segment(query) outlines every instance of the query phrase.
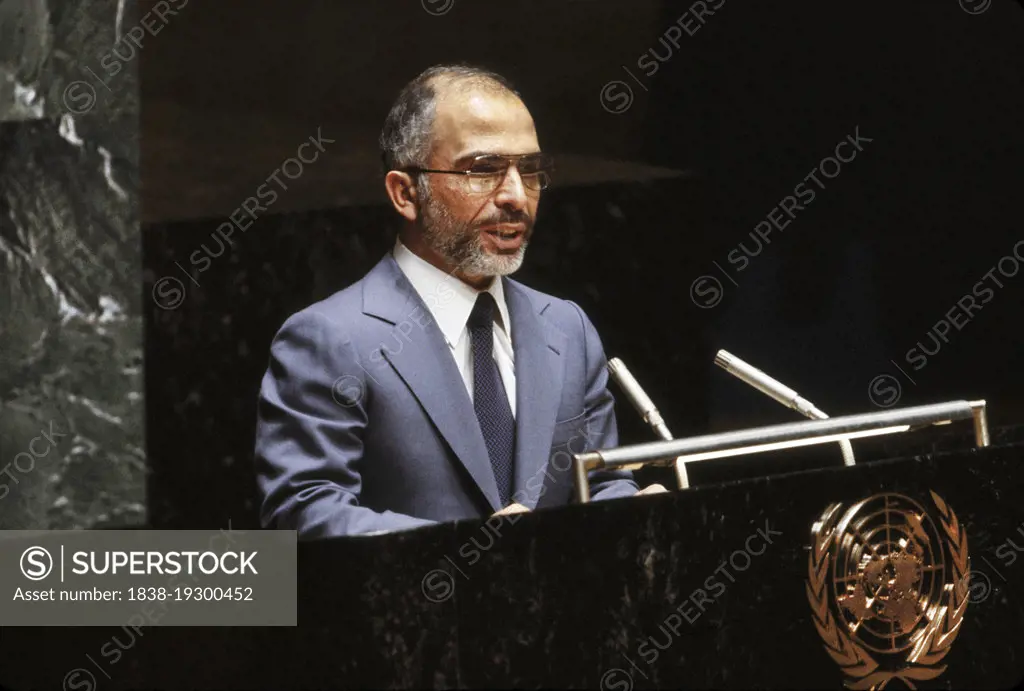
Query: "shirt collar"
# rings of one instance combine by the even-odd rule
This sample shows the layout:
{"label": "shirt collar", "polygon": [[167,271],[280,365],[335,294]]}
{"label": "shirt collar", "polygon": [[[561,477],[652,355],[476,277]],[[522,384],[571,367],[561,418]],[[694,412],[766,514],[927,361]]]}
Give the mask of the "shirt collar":
{"label": "shirt collar", "polygon": [[[480,291],[431,264],[408,249],[397,237],[392,254],[396,262],[430,310],[449,345],[455,348],[466,331],[466,324]],[[501,318],[501,327],[511,343],[511,324],[503,289],[503,282],[500,277],[495,277],[486,291],[493,296]]]}

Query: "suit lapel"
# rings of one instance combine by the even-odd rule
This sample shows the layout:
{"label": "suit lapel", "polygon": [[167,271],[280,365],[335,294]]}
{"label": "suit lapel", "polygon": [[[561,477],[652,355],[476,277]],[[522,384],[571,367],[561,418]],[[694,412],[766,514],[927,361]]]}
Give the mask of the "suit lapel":
{"label": "suit lapel", "polygon": [[[363,287],[363,311],[395,325],[392,336],[380,346],[381,352],[405,382],[495,511],[502,508],[490,459],[471,400],[445,339],[428,308],[396,263],[389,252],[366,277]],[[543,316],[548,302],[534,303],[521,285],[506,278],[503,286],[511,323],[516,377],[516,441],[514,459],[514,494],[527,508],[534,509],[538,502],[562,391],[567,337]]]}
{"label": "suit lapel", "polygon": [[532,510],[539,500],[544,470],[549,460],[548,455],[561,396],[564,373],[563,355],[567,340],[563,332],[552,326],[542,313],[548,304],[535,305],[521,285],[508,279],[504,279],[504,290],[512,324],[512,333],[516,380],[516,433],[514,491],[517,500]]}
{"label": "suit lapel", "polygon": [[389,253],[376,266],[366,277],[363,290],[364,312],[381,318],[395,325],[392,336],[381,347],[382,353],[409,387],[435,425],[495,511],[502,509],[495,478],[484,439],[468,392],[442,333],[428,308]]}

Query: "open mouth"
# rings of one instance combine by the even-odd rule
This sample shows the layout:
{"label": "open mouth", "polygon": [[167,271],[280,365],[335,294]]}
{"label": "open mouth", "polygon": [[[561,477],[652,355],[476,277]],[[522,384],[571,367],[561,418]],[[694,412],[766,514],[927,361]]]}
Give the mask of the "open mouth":
{"label": "open mouth", "polygon": [[518,251],[522,244],[525,234],[525,226],[518,224],[501,225],[482,228],[488,237],[490,237],[490,245],[496,250],[500,252],[509,252]]}
{"label": "open mouth", "polygon": [[482,229],[491,234],[504,238],[513,238],[525,232],[525,225],[520,223],[513,223],[509,224],[501,224],[484,226]]}

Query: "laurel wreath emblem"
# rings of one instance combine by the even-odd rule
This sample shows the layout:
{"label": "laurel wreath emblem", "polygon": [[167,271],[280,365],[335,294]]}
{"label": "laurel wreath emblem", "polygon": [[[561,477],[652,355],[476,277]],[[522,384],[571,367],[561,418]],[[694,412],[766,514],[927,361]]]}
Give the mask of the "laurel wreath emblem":
{"label": "laurel wreath emblem", "polygon": [[951,508],[932,490],[931,496],[941,516],[941,525],[946,537],[954,577],[952,583],[945,584],[938,603],[929,608],[925,632],[907,656],[905,665],[895,670],[882,669],[866,648],[842,626],[838,624],[830,609],[826,586],[831,547],[836,537],[836,523],[842,504],[832,504],[824,512],[819,526],[815,526],[815,538],[810,550],[806,588],[816,628],[824,642],[826,651],[846,675],[845,686],[852,689],[883,689],[892,679],[898,679],[913,689],[912,680],[922,681],[937,678],[947,667],[939,664],[948,653],[959,632],[967,606],[970,565],[966,533]]}

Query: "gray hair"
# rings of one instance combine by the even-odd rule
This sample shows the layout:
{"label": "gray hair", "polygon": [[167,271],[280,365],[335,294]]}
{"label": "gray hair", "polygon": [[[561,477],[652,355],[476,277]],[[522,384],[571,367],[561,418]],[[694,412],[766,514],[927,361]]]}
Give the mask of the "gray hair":
{"label": "gray hair", "polygon": [[410,166],[423,165],[430,153],[438,87],[455,85],[468,88],[481,88],[492,92],[510,95],[521,99],[520,94],[507,79],[496,73],[483,68],[461,64],[444,64],[433,66],[423,71],[402,89],[387,116],[379,138],[381,156],[385,172]]}

